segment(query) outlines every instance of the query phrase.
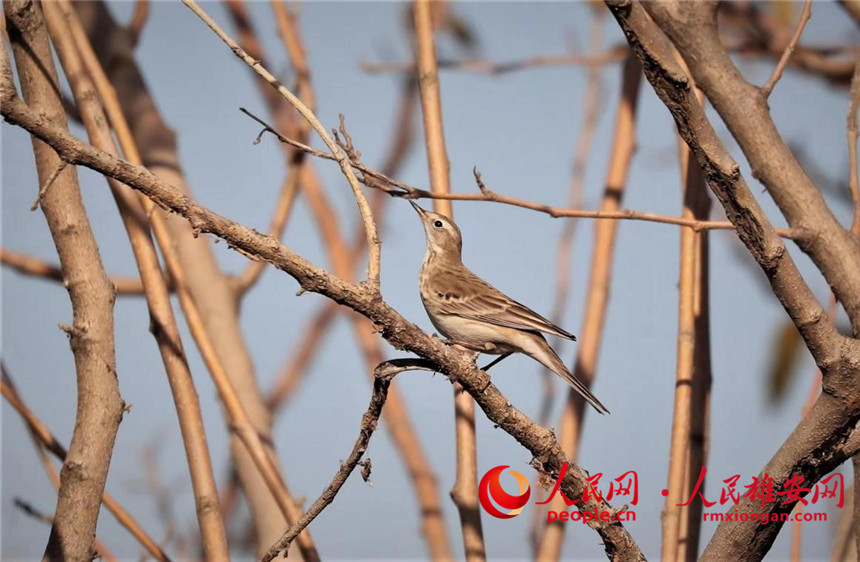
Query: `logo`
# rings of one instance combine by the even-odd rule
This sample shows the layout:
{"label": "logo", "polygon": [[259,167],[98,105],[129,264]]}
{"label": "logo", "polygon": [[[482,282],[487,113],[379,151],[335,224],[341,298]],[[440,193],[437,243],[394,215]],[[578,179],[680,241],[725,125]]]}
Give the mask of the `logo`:
{"label": "logo", "polygon": [[[479,490],[479,500],[485,511],[496,518],[505,519],[513,518],[520,513],[530,497],[530,486],[525,476],[518,472],[511,470],[506,471],[517,479],[519,487],[519,495],[511,495],[504,491],[500,483],[500,477],[503,471],[510,466],[502,465],[489,470],[480,481]],[[501,507],[510,511],[505,513],[496,508],[493,502]]]}

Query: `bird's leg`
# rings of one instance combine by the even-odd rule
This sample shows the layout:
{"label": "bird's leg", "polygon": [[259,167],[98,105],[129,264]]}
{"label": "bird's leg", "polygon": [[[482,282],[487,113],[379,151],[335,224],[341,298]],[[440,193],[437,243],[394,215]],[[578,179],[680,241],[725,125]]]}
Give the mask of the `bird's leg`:
{"label": "bird's leg", "polygon": [[502,354],[498,357],[485,366],[481,368],[483,371],[487,371],[492,367],[499,363],[511,355],[511,353],[505,353],[503,354]]}

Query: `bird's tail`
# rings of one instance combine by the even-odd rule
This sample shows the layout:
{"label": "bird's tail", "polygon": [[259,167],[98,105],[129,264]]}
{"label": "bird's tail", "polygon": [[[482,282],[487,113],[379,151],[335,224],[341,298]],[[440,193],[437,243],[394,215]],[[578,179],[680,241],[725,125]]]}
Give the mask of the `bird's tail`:
{"label": "bird's tail", "polygon": [[587,387],[570,372],[542,335],[539,335],[532,341],[536,344],[530,349],[523,349],[527,354],[561,377],[593,407],[601,414],[610,414],[609,410],[593,395]]}

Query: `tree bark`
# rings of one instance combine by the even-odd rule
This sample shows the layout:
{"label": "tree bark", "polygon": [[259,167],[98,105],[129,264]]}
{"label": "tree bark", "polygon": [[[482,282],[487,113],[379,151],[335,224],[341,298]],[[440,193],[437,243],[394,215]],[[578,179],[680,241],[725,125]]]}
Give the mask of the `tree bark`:
{"label": "tree bark", "polygon": [[[41,203],[59,258],[64,284],[68,290],[72,306],[73,324],[63,329],[68,333],[75,362],[77,382],[77,411],[71,443],[61,471],[61,481],[52,529],[44,555],[45,559],[89,562],[94,554],[94,542],[99,512],[116,436],[124,408],[118,386],[115,357],[113,307],[115,299],[114,289],[104,269],[79,190],[76,169],[69,165],[58,174],[47,188]],[[57,126],[66,128],[65,114],[59,95],[59,82],[40,8],[31,0],[16,0],[4,3],[7,26],[23,96],[27,102],[40,109],[44,118]],[[33,137],[33,145],[39,181],[43,186],[63,163],[53,149]],[[2,74],[11,73],[4,52]]]}

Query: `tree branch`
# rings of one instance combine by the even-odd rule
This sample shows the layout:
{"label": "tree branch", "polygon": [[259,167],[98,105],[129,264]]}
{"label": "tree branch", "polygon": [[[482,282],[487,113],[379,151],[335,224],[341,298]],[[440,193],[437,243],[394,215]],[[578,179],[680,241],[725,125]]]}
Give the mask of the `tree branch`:
{"label": "tree branch", "polygon": [[[763,469],[780,489],[791,474],[803,476],[807,485],[815,482],[846,459],[845,444],[860,417],[860,350],[858,342],[839,335],[801,276],[791,257],[752,195],[737,166],[717,137],[690,87],[690,81],[674,60],[671,45],[646,12],[644,5],[653,10],[654,5],[619,0],[606,2],[645,68],[647,78],[674,118],[680,134],[690,148],[711,188],[735,225],[740,238],[769,279],[773,291],[797,327],[824,376],[824,389],[814,406]],[[703,556],[705,560],[719,559],[750,560],[759,559],[767,552],[781,527],[780,522],[762,526],[758,522],[724,521],[719,526]],[[773,503],[762,506],[745,498],[732,510],[766,514],[788,512],[794,505]],[[688,32],[695,24],[688,21]]]}
{"label": "tree branch", "polygon": [[[229,549],[220,510],[216,485],[197,393],[186,358],[167,288],[145,217],[143,206],[136,193],[111,178],[106,178],[115,200],[133,252],[141,277],[152,326],[151,332],[157,344],[172,393],[193,488],[195,505],[206,558],[227,560]],[[72,9],[68,3],[52,2],[44,5],[46,23],[64,71],[67,76],[87,134],[92,144],[115,156],[119,154],[97,94],[67,25]]]}
{"label": "tree branch", "polygon": [[767,99],[758,88],[748,83],[737,69],[720,41],[716,23],[716,2],[683,2],[667,1],[642,4],[659,27],[672,41],[689,66],[691,74],[718,112],[739,144],[752,169],[753,175],[765,186],[792,228],[798,230],[794,240],[820,270],[850,317],[855,335],[860,335],[860,244],[835,218],[820,192],[800,165],[787,144],[780,135],[770,115]]}
{"label": "tree branch", "polygon": [[[479,59],[461,60],[439,59],[437,63],[440,70],[448,70],[473,72],[498,76],[528,69],[562,66],[575,66],[596,67],[621,62],[627,57],[628,48],[624,45],[618,45],[600,53],[561,55],[540,55],[520,60],[505,62],[495,62]],[[412,73],[416,71],[415,62],[373,62],[361,61],[358,66],[364,71],[372,74],[383,73]]]}
{"label": "tree branch", "polygon": [[[146,211],[172,277],[177,285],[177,294],[191,332],[214,382],[228,419],[228,425],[244,444],[287,520],[295,520],[300,512],[285,483],[244,408],[234,386],[217,354],[202,317],[189,291],[184,271],[162,215],[149,206]],[[210,478],[212,482],[205,496],[197,499],[206,558],[227,557],[226,537],[220,538],[212,527],[220,527],[220,532],[224,533],[217,491],[211,474],[205,437],[201,432],[203,427],[196,396],[182,351],[182,347],[165,288],[159,285],[160,293],[155,300],[150,292],[147,302],[160,305],[153,308],[153,315],[159,327],[155,332],[159,341],[166,335],[171,343],[166,349],[179,351],[179,356],[165,361],[175,398],[185,441],[195,444],[187,449],[196,491],[205,489],[197,479]],[[81,51],[87,54],[88,70],[100,86],[98,94],[82,79],[82,69],[73,69],[73,88],[89,132],[97,133],[97,123],[107,128],[107,120],[96,100],[103,99],[124,151],[132,162],[140,165],[140,156],[115,95],[81,27],[74,27]],[[136,257],[145,265],[147,252],[150,267],[141,266],[141,272],[151,292],[161,277],[152,278],[151,270],[159,273],[154,247],[147,231],[144,239],[134,244]],[[318,556],[309,535],[302,538],[301,546],[305,560],[315,560]],[[117,154],[108,130],[92,136],[111,153]],[[73,26],[78,23],[76,15],[67,0],[59,0],[66,21]],[[205,456],[207,472],[202,474],[199,458]],[[137,194],[142,200],[142,206],[153,205],[143,195]],[[216,517],[215,524],[208,520],[204,529],[204,517]],[[131,207],[134,200],[121,199],[126,207]],[[219,541],[223,541],[224,552],[219,552]],[[63,56],[70,47],[58,49]],[[61,39],[62,33],[58,29],[54,35]],[[56,8],[51,5],[49,16]],[[52,29],[62,24],[58,20]],[[166,311],[160,303],[167,303]],[[54,18],[49,17],[49,26]]]}
{"label": "tree branch", "polygon": [[342,151],[313,113],[303,102],[285,87],[267,70],[257,61],[251,57],[210,18],[194,0],[182,0],[230,49],[233,53],[264,79],[298,110],[320,136],[338,163],[354,194],[365,227],[369,251],[368,282],[375,290],[379,291],[379,278],[380,246],[375,223],[368,204],[364,196],[353,171]]}
{"label": "tree branch", "polygon": [[[0,263],[7,266],[24,275],[55,281],[64,284],[64,278],[62,270],[58,265],[46,262],[36,257],[16,252],[0,247]],[[143,294],[143,286],[139,278],[116,276],[110,276],[109,279],[115,290],[117,296],[139,296]],[[168,288],[172,291],[172,282]]]}
{"label": "tree branch", "polygon": [[[207,331],[214,344],[219,359],[225,368],[254,427],[272,458],[277,459],[273,444],[271,418],[257,384],[255,369],[241,328],[235,293],[230,283],[231,277],[222,271],[209,240],[204,237],[197,237],[192,226],[186,221],[156,209],[167,226],[173,246],[177,249],[188,288],[195,302],[205,304],[200,310]],[[115,23],[104,1],[75,2],[74,7],[102,65],[107,71],[143,163],[152,174],[192,198],[192,191],[182,170],[175,133],[162,117],[137,63],[127,30]],[[279,536],[286,522],[276,501],[248,451],[236,433],[230,433],[231,457],[237,472],[253,518],[259,554]]]}
{"label": "tree branch", "polygon": [[[77,408],[71,445],[63,465],[54,522],[45,552],[46,558],[82,561],[91,559],[101,499],[124,406],[118,387],[114,339],[114,291],[104,269],[96,242],[82,201],[75,170],[67,167],[54,181],[41,200],[41,206],[54,242],[71,302],[73,318],[72,327],[68,332],[76,370],[77,392]],[[24,98],[40,109],[42,118],[67,135],[65,114],[59,98],[59,82],[39,4],[27,0],[4,2],[5,19],[16,63],[17,73]],[[50,177],[63,161],[51,148],[33,138],[33,148],[40,185],[47,185]],[[12,80],[11,66],[4,43],[0,48],[0,74],[4,95],[17,97]]]}
{"label": "tree branch", "polygon": [[[394,179],[388,175],[369,167],[360,161],[350,160],[350,166],[364,174],[357,180],[366,186],[382,191],[395,198],[458,201],[488,201],[527,209],[543,213],[555,218],[579,218],[605,220],[629,220],[650,222],[687,227],[697,232],[708,230],[734,230],[735,226],[729,221],[696,220],[683,217],[670,216],[625,209],[612,211],[600,210],[596,211],[556,207],[519,198],[502,195],[484,185],[480,192],[471,194],[457,193],[439,193],[415,187]],[[265,121],[243,107],[239,109],[264,127],[258,138],[265,133],[270,133],[283,143],[288,144],[318,158],[335,161],[331,155],[284,136]],[[792,229],[776,229],[777,235],[792,240],[796,234]]]}
{"label": "tree branch", "polygon": [[338,492],[361,460],[369,445],[369,441],[378,425],[379,419],[386,401],[390,384],[394,377],[405,370],[421,370],[436,371],[435,365],[426,361],[411,359],[400,359],[383,362],[374,370],[373,389],[369,405],[361,420],[359,435],[346,461],[341,462],[341,466],[330,483],[300,519],[287,530],[284,534],[269,550],[263,558],[263,562],[270,562],[282,551],[287,550],[295,537],[315,519],[325,508],[333,502]]}
{"label": "tree branch", "polygon": [[[143,193],[161,207],[184,217],[198,233],[213,233],[227,242],[231,248],[267,261],[296,279],[304,290],[321,294],[354,310],[375,324],[384,338],[397,348],[415,353],[435,363],[451,381],[460,383],[475,400],[490,420],[513,437],[533,454],[535,467],[551,478],[557,478],[566,459],[552,432],[539,426],[509,403],[507,398],[493,385],[488,376],[474,365],[471,354],[461,352],[427,335],[389,306],[366,284],[355,285],[328,274],[274,239],[216,214],[157,178],[147,170],[111,156],[80,141],[25,105],[16,95],[8,72],[0,75],[0,110],[6,120],[25,129],[51,146],[61,158],[71,163],[86,166],[117,179]],[[614,560],[645,560],[631,536],[619,521],[591,521],[589,525],[600,535],[608,556]],[[572,462],[560,486],[568,498],[581,498],[586,487],[586,474]],[[612,510],[607,503],[591,498],[576,504],[583,510]]]}
{"label": "tree branch", "polygon": [[770,96],[776,84],[780,79],[797,45],[807,23],[811,16],[811,10],[812,0],[806,0],[805,4],[795,31],[793,35],[780,58],[769,79],[761,89],[761,93],[766,99]]}

